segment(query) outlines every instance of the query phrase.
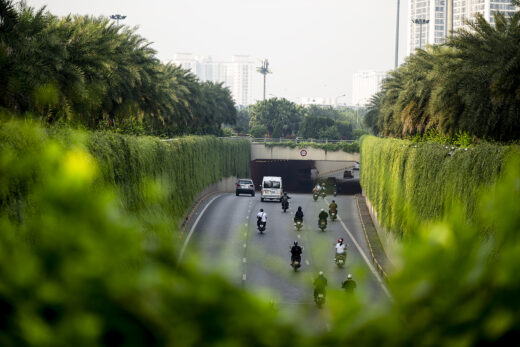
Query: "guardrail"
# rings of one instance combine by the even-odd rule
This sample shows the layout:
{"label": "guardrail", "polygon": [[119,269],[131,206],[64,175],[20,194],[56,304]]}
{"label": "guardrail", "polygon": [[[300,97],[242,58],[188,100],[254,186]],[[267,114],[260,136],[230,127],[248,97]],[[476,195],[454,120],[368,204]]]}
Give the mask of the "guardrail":
{"label": "guardrail", "polygon": [[[359,140],[340,140],[318,139],[299,139],[301,138],[296,139],[278,138],[254,138],[246,136],[234,136],[230,137],[217,137],[224,140],[241,140],[243,139],[248,140],[253,143],[303,143],[353,143]],[[169,139],[163,139],[160,141],[174,141],[179,139],[177,138],[173,138]]]}

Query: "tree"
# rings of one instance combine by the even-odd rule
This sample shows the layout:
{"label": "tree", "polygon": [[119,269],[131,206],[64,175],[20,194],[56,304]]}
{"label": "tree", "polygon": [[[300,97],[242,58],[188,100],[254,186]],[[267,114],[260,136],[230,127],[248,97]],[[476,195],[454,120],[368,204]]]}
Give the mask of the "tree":
{"label": "tree", "polygon": [[274,130],[277,125],[281,128],[282,136],[294,135],[298,132],[300,123],[303,117],[304,112],[302,107],[286,99],[271,98],[267,100],[259,102],[251,107],[250,114],[250,126],[261,125],[265,126],[269,135],[272,135]]}

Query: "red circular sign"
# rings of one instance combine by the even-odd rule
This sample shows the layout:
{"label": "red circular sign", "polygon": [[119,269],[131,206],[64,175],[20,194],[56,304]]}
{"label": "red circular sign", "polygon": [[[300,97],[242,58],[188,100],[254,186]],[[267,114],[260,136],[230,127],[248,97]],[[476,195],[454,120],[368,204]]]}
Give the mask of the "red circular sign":
{"label": "red circular sign", "polygon": [[300,154],[303,158],[304,157],[307,155],[307,151],[304,149],[303,148],[300,152]]}

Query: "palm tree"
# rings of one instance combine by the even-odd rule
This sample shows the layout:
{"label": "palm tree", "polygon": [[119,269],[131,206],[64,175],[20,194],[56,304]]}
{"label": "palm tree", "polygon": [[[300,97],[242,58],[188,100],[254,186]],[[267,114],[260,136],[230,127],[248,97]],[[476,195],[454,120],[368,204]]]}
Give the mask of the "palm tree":
{"label": "palm tree", "polygon": [[266,92],[266,75],[272,72],[269,69],[269,63],[267,59],[264,59],[261,66],[257,68],[257,72],[261,73],[263,76],[263,100],[265,100]]}

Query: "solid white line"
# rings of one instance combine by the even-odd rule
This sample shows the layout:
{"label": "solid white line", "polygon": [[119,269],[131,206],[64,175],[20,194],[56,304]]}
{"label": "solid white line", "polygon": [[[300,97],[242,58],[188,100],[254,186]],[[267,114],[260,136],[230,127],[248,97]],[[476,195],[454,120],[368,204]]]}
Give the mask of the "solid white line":
{"label": "solid white line", "polygon": [[[346,232],[349,236],[359,252],[371,271],[378,281],[381,287],[385,293],[389,298],[393,300],[393,298],[380,276],[369,260],[356,240],[353,235],[346,226],[342,220],[338,215],[337,218],[340,222]],[[327,204],[329,204],[327,200],[326,199]]]}
{"label": "solid white line", "polygon": [[220,197],[222,195],[218,195],[211,199],[209,202],[203,209],[200,213],[195,222],[190,230],[181,250],[178,258],[178,262],[180,262],[182,258],[189,241],[199,221],[208,207],[213,203],[213,201]]}

